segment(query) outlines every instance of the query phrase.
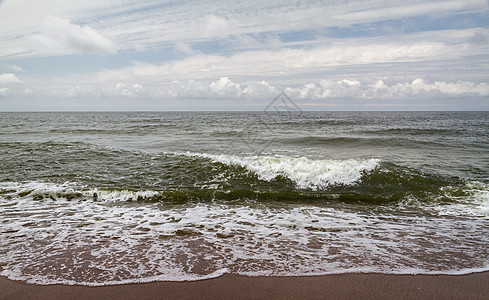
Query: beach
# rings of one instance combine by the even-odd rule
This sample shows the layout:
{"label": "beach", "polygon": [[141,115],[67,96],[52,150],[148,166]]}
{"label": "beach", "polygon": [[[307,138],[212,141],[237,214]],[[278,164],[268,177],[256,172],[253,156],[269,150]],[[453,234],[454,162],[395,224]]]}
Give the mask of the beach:
{"label": "beach", "polygon": [[214,279],[186,282],[161,282],[94,287],[80,286],[50,285],[37,285],[8,280],[4,277],[0,277],[0,299],[178,299],[331,299],[487,299],[489,295],[489,272],[464,275],[397,275],[375,274],[347,274],[305,277],[251,277],[235,275],[225,275]]}

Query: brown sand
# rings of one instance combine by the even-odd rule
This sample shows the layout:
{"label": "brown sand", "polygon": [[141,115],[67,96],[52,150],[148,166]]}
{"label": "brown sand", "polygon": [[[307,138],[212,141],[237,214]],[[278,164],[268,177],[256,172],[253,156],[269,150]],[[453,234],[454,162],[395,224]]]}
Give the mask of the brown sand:
{"label": "brown sand", "polygon": [[28,284],[9,280],[0,276],[0,299],[177,299],[489,299],[489,272],[455,276],[437,275],[394,275],[372,274],[350,274],[304,277],[249,277],[234,275],[226,275],[213,279],[190,282],[162,282],[96,287],[52,285],[45,286]]}

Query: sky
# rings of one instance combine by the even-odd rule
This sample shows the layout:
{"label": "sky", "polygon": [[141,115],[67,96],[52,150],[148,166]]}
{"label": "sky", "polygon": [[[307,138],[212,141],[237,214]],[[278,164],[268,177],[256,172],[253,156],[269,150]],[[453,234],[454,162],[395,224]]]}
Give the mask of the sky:
{"label": "sky", "polygon": [[48,0],[0,0],[0,111],[169,111],[262,110],[282,92],[303,110],[489,110],[489,0],[417,1],[350,0],[320,1],[276,1],[266,0],[230,1]]}

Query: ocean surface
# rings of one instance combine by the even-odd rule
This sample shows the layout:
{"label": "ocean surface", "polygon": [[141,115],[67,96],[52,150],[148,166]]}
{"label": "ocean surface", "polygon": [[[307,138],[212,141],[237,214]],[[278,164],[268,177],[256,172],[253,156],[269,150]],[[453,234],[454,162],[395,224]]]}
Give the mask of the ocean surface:
{"label": "ocean surface", "polygon": [[11,279],[43,284],[105,285],[134,282],[199,280],[227,273],[248,275],[287,276],[359,272],[406,274],[459,274],[489,270],[489,112],[309,112],[272,110],[264,112],[114,112],[0,113],[0,274]]}

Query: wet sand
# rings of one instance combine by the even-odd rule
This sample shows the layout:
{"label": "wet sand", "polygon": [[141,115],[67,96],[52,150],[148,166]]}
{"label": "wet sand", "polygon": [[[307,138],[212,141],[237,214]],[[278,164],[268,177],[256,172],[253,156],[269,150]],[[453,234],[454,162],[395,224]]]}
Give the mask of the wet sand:
{"label": "wet sand", "polygon": [[4,277],[0,277],[0,299],[489,299],[489,272],[464,275],[396,275],[374,274],[349,274],[303,277],[248,277],[228,274],[218,278],[191,282],[160,282],[96,287],[53,285],[46,286],[30,284],[9,280]]}

